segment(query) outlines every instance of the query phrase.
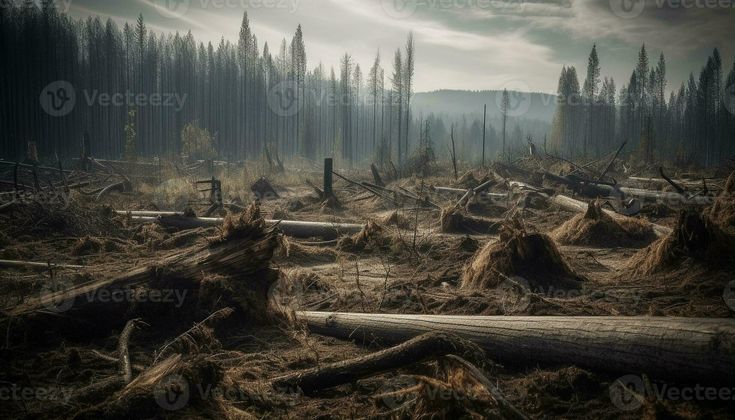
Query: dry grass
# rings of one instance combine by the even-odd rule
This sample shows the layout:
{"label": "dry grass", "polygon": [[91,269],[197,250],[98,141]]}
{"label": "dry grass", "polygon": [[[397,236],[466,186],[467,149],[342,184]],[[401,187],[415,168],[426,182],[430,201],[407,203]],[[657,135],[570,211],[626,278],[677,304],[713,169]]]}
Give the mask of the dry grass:
{"label": "dry grass", "polygon": [[629,218],[617,220],[602,211],[598,203],[591,202],[585,214],[578,214],[551,233],[552,238],[561,244],[568,245],[582,245],[602,247],[619,246],[627,246],[651,242],[655,237],[651,224],[639,219]]}

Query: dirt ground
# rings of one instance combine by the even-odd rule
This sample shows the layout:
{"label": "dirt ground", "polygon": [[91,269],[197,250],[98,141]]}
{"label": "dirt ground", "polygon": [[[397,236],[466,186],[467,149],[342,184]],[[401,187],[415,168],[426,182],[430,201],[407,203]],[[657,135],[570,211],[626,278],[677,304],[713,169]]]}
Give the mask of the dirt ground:
{"label": "dirt ground", "polygon": [[[470,227],[464,232],[442,232],[442,210],[453,206],[461,196],[434,192],[433,187],[470,188],[495,174],[479,169],[456,180],[448,168],[436,167],[428,177],[412,176],[386,182],[386,187],[425,196],[435,207],[407,199],[397,204],[335,177],[335,194],[339,204],[323,202],[305,181],[321,186],[321,169],[315,165],[300,164],[299,168],[266,175],[280,197],[260,200],[260,213],[267,219],[369,224],[374,228],[359,237],[325,241],[319,238],[299,239],[279,235],[270,266],[279,272],[279,280],[268,290],[270,312],[259,320],[242,310],[209,327],[191,329],[223,305],[185,305],[175,297],[160,309],[134,312],[142,320],[128,341],[133,376],[144,375],[168,355],[167,344],[184,334],[191,343],[183,369],[209,379],[189,384],[186,401],[160,399],[153,388],[161,384],[138,377],[133,388],[114,384],[120,373],[117,350],[123,328],[134,311],[116,312],[110,307],[93,315],[59,311],[42,319],[3,315],[0,325],[0,412],[6,418],[180,418],[502,418],[491,398],[463,392],[457,383],[445,398],[434,395],[429,377],[452,384],[451,373],[438,361],[430,361],[308,395],[268,388],[269,380],[291,372],[367,354],[380,348],[314,334],[287,316],[297,310],[460,315],[517,315],[731,317],[735,308],[734,262],[679,254],[675,261],[641,270],[640,254],[659,240],[652,232],[631,232],[607,219],[562,209],[535,191],[514,191],[506,200],[472,200],[460,209],[466,217],[485,220],[485,234]],[[64,204],[21,203],[0,212],[0,259],[79,265],[85,268],[0,268],[0,306],[6,313],[58,283],[78,284],[123,273],[155,263],[174,252],[196,249],[218,234],[217,226],[176,233],[153,223],[141,223],[111,210],[192,210],[201,216],[209,205],[205,193],[198,193],[192,181],[209,178],[210,172],[202,168],[183,173],[168,169],[154,182],[133,180],[133,191],[96,196],[73,191]],[[500,366],[487,354],[481,369],[513,406],[530,418],[731,418],[735,406],[732,401],[647,398],[623,404],[610,395],[618,375],[584,370],[575,366]],[[524,267],[509,279],[484,278],[471,286],[467,271],[480,254],[499,255],[516,236],[505,236],[511,222],[526,235],[544,235],[580,283],[577,289],[534,282],[532,268]],[[224,200],[246,206],[255,200],[248,187],[265,171],[247,166],[217,168],[214,175],[222,181]],[[676,203],[646,203],[638,219],[675,229],[682,205]],[[345,170],[334,169],[352,180],[374,182],[368,168]],[[628,181],[622,171],[615,178],[624,185],[664,190],[665,186]],[[726,191],[727,167],[707,182]],[[729,239],[734,226],[714,219],[712,223]],[[487,192],[508,194],[508,187],[500,179]],[[691,211],[711,215],[710,206],[698,206]],[[538,189],[565,189],[545,182]],[[656,176],[651,170],[640,175]]]}

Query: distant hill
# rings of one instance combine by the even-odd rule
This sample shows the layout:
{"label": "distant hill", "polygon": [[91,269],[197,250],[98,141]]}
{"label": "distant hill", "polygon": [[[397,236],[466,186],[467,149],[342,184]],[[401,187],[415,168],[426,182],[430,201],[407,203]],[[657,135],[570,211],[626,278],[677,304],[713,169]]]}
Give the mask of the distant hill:
{"label": "distant hill", "polygon": [[[431,113],[452,115],[461,114],[483,114],[483,105],[488,104],[488,119],[492,119],[501,115],[499,106],[502,96],[502,91],[475,91],[453,90],[439,90],[439,91],[415,93],[410,101],[414,115],[422,114],[427,115]],[[509,91],[512,106],[519,106],[518,116],[508,113],[512,116],[551,122],[555,108],[556,96],[542,93],[514,92]]]}

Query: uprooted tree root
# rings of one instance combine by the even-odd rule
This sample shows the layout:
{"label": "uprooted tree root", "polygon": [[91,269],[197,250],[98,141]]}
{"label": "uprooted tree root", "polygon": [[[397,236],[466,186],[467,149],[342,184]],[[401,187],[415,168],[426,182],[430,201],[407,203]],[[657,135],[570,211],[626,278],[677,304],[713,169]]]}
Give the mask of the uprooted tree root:
{"label": "uprooted tree root", "polygon": [[509,279],[523,279],[532,290],[569,289],[579,289],[585,279],[573,271],[564,260],[553,241],[547,235],[536,233],[527,233],[520,223],[515,222],[504,225],[499,242],[488,243],[475,257],[466,268],[461,280],[462,288],[473,289],[495,288]]}
{"label": "uprooted tree root", "polygon": [[586,212],[575,216],[553,231],[551,235],[557,242],[566,245],[581,245],[605,247],[610,246],[620,246],[650,242],[656,238],[651,225],[641,220],[630,218],[616,220],[603,211],[598,203],[591,202]]}
{"label": "uprooted tree root", "polygon": [[500,222],[476,217],[470,216],[458,208],[450,207],[442,210],[440,218],[441,231],[445,233],[458,233],[481,234],[488,234],[497,233],[500,229]]}
{"label": "uprooted tree root", "polygon": [[680,214],[675,228],[670,235],[658,240],[632,257],[628,265],[636,274],[651,274],[677,268],[687,261],[713,268],[733,268],[732,250],[735,246],[735,238],[724,231],[707,217],[691,210],[683,210]]}
{"label": "uprooted tree root", "polygon": [[716,199],[710,211],[709,215],[712,220],[724,227],[731,227],[735,226],[735,171],[729,177],[722,192]]}
{"label": "uprooted tree root", "polygon": [[[106,278],[103,273],[97,278],[75,285],[61,285],[10,309],[9,314],[31,321],[32,327],[74,333],[73,322],[59,323],[57,318],[47,314],[49,308],[68,305],[67,317],[71,320],[89,323],[100,333],[115,327],[132,314],[145,318],[154,316],[158,318],[167,317],[181,321],[195,317],[197,308],[215,309],[230,306],[235,307],[251,320],[266,320],[268,291],[277,278],[277,271],[270,267],[271,258],[278,245],[275,232],[266,229],[257,204],[241,214],[228,216],[218,234],[203,244],[172,252],[153,263],[133,268],[116,276]],[[162,302],[148,300],[120,299],[125,296],[152,295],[162,296],[179,295],[182,301],[171,299]],[[90,334],[92,330],[76,328],[76,334]],[[119,297],[110,302],[105,300],[107,295]],[[119,267],[112,272],[120,272]]]}

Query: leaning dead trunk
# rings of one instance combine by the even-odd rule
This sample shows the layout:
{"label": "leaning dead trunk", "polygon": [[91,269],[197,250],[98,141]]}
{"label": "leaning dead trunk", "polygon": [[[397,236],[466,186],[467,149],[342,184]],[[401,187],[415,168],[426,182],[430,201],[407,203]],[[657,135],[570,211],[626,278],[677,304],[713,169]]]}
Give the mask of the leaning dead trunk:
{"label": "leaning dead trunk", "polygon": [[123,296],[136,288],[143,288],[163,290],[198,290],[204,281],[212,277],[221,277],[230,280],[231,296],[224,296],[254,316],[264,317],[267,306],[267,292],[276,278],[275,272],[269,268],[270,261],[278,244],[277,236],[273,230],[267,230],[257,206],[251,206],[247,212],[226,219],[219,235],[202,247],[174,251],[164,257],[110,278],[104,278],[77,285],[51,290],[6,311],[9,316],[20,316],[48,311],[55,312],[93,308],[104,310],[111,309],[110,296]]}
{"label": "leaning dead trunk", "polygon": [[499,362],[516,365],[567,364],[620,374],[648,374],[656,378],[702,383],[730,383],[735,372],[735,319],[721,319],[644,317],[538,317],[474,316],[410,315],[310,312],[298,312],[296,316],[307,322],[310,330],[320,334],[367,342],[399,343],[430,331],[452,333],[474,342],[487,351],[488,357]]}

